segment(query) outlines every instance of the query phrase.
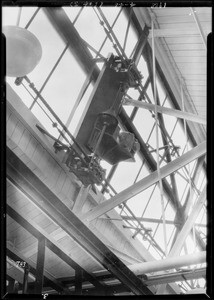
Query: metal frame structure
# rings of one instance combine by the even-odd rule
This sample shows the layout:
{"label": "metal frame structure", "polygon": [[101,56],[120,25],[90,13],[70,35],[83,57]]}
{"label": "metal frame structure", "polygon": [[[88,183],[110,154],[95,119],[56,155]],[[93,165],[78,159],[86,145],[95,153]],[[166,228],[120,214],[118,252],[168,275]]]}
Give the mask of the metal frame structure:
{"label": "metal frame structure", "polygon": [[[128,94],[124,97],[121,109],[119,113],[119,120],[124,129],[134,134],[140,145],[139,158],[142,165],[133,184],[119,192],[112,182],[119,165],[111,166],[99,192],[95,186],[86,187],[81,186],[71,211],[59,199],[8,146],[7,149],[7,180],[12,185],[58,225],[70,237],[103,267],[105,271],[90,273],[82,267],[67,253],[43,230],[37,226],[35,222],[31,224],[8,204],[6,211],[9,216],[38,240],[37,259],[36,266],[26,260],[27,264],[23,272],[23,282],[18,286],[22,293],[54,293],[76,295],[116,295],[122,293],[128,293],[132,295],[142,295],[161,294],[166,292],[181,293],[181,289],[197,287],[195,280],[206,277],[206,270],[204,266],[206,245],[200,233],[200,229],[207,226],[196,222],[200,211],[206,207],[206,188],[201,189],[197,185],[199,173],[206,172],[206,141],[198,143],[194,135],[194,129],[203,131],[200,126],[206,125],[206,119],[194,113],[184,112],[156,57],[154,62],[154,53],[150,42],[150,38],[182,34],[178,30],[172,33],[166,30],[155,28],[153,33],[150,29],[153,15],[143,10],[146,25],[143,29],[135,10],[127,8],[121,9],[117,18],[123,10],[128,21],[124,39],[122,46],[114,32],[114,27],[117,17],[111,26],[101,7],[93,8],[106,35],[105,39],[111,42],[117,55],[123,59],[127,59],[126,48],[131,26],[139,38],[131,56],[134,62],[138,64],[141,58],[145,60],[148,71],[148,78],[137,87],[138,100],[134,100]],[[84,8],[81,8],[72,22],[62,7],[47,7],[42,9],[51,24],[57,33],[64,41],[66,45],[56,63],[41,88],[37,89],[27,76],[25,78],[29,86],[25,85],[24,79],[16,78],[16,84],[23,85],[29,92],[31,87],[35,94],[30,110],[42,103],[48,117],[60,135],[58,140],[70,141],[71,136],[75,144],[75,139],[70,133],[68,128],[77,108],[81,102],[89,85],[94,85],[100,73],[98,63],[106,61],[99,50],[95,49],[82,39],[75,25]],[[59,64],[66,51],[69,51],[87,76],[68,119],[65,126],[47,103],[41,94]],[[115,223],[123,222],[123,229],[131,230],[133,240],[139,237],[148,243],[147,252],[151,246],[162,259],[158,262],[142,262],[135,265],[127,266],[96,234],[92,232],[90,225],[98,219],[111,221]],[[129,199],[138,195],[153,185],[153,193],[156,187],[163,198],[162,215],[160,219],[145,217],[144,213],[149,203],[149,199],[141,217],[137,216],[131,208]],[[156,124],[163,147],[152,148],[137,128],[134,122],[139,109],[146,109],[155,119],[151,135]],[[53,281],[45,272],[45,252],[47,248],[55,254],[75,271],[75,276],[61,278]],[[182,130],[186,131],[186,136],[191,147],[186,153],[180,154],[175,144],[164,120],[163,114],[168,114],[179,119]],[[159,244],[155,235],[160,225],[163,227],[163,235],[166,234],[166,225],[174,226],[172,237],[168,239],[168,253]],[[178,256],[186,249],[186,240],[189,235],[192,239],[200,253],[196,255],[186,253],[186,259]],[[164,107],[155,82],[155,74],[159,78],[167,99],[171,104],[173,108]],[[183,176],[187,185],[185,200],[181,203],[176,176]],[[91,192],[95,192],[94,201],[97,204],[85,212],[83,209]],[[193,9],[191,9],[198,31],[206,47],[206,43],[200,23]],[[11,247],[7,246],[7,257],[13,261],[22,260]],[[168,203],[175,212],[174,220],[167,220],[165,214]],[[8,291],[16,292],[14,286],[14,279],[8,275]],[[150,174],[139,180],[138,177],[144,165]],[[202,264],[202,268],[192,269],[178,269],[195,264]],[[144,226],[146,222],[156,224],[155,232]],[[120,218],[114,218],[110,212],[115,208],[120,212]],[[191,173],[187,165],[196,160],[194,171]],[[35,283],[28,283],[29,271],[35,278]],[[191,203],[195,192],[197,199],[190,212]],[[148,93],[150,87],[156,102],[152,100]],[[126,106],[133,106],[132,112],[128,115]],[[166,273],[176,263],[175,272]],[[37,15],[39,8],[33,15],[28,26]],[[109,197],[108,201],[100,201],[105,196]],[[145,273],[162,272],[147,276]],[[180,287],[174,283],[180,281]],[[157,151],[157,158],[152,154]],[[159,167],[159,161],[164,164]],[[94,59],[93,52],[97,55]],[[158,288],[154,287],[159,284]]]}

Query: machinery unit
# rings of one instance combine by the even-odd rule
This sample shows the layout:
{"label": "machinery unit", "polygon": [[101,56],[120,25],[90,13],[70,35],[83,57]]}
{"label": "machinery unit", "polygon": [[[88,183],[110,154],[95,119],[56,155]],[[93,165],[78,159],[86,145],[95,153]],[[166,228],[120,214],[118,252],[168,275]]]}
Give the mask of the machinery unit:
{"label": "machinery unit", "polygon": [[[131,60],[125,60],[117,56],[111,54],[107,59],[105,64],[95,84],[94,88],[80,119],[74,139],[71,135],[73,142],[72,146],[62,133],[62,131],[59,131],[63,138],[68,141],[68,145],[63,144],[59,139],[56,139],[39,126],[37,126],[39,130],[55,140],[54,146],[56,152],[60,151],[64,151],[63,161],[72,173],[74,173],[83,183],[86,186],[90,184],[101,184],[105,178],[105,171],[100,165],[100,160],[102,159],[113,165],[117,164],[122,161],[134,161],[134,155],[139,149],[139,144],[133,133],[123,130],[118,117],[122,103],[123,98],[129,88],[137,88],[142,77],[135,65]],[[66,131],[65,125],[62,129]]]}
{"label": "machinery unit", "polygon": [[93,155],[105,160],[109,163],[113,165],[125,160],[134,161],[134,156],[139,147],[139,145],[133,134],[123,130],[119,123],[118,115],[122,104],[123,97],[130,87],[135,88],[138,86],[142,77],[134,64],[131,60],[126,60],[110,54],[98,78],[88,103],[89,103],[82,115],[82,118],[76,136],[76,141],[83,146],[85,151],[89,154],[93,153]]}

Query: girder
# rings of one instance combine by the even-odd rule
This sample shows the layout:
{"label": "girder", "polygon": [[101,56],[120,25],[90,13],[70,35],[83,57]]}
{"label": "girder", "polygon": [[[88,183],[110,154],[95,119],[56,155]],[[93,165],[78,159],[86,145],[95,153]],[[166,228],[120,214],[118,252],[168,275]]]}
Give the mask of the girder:
{"label": "girder", "polygon": [[[77,31],[65,13],[62,8],[53,8],[49,7],[45,8],[45,12],[48,17],[53,25],[59,33],[59,34],[63,36],[66,42],[70,43],[70,50],[76,58],[80,63],[87,74],[91,72],[92,68],[94,68],[93,75],[93,81],[95,82],[98,77],[99,73],[98,67],[94,66],[94,62],[90,53],[85,44],[82,40]],[[140,143],[140,152],[143,156],[146,161],[149,168],[153,171],[157,169],[156,163],[153,157],[149,152],[146,145],[137,131],[130,119],[127,115],[124,109],[122,107],[120,115],[120,118],[122,122],[130,132],[133,132]],[[180,222],[184,222],[185,218],[185,214],[182,210],[180,202],[176,198],[168,182],[163,178],[163,188],[176,212]],[[176,109],[180,109],[175,97],[158,63],[158,61],[156,65],[157,72],[161,77],[168,94]],[[136,28],[136,29],[140,37],[142,30],[141,26],[138,22],[134,14],[132,16],[132,22]],[[187,131],[189,135],[194,146],[198,145],[197,144],[191,131],[187,125]],[[143,53],[147,51],[151,52],[151,48],[147,42],[143,49]],[[201,238],[197,234],[197,240]]]}
{"label": "girder", "polygon": [[[109,200],[100,204],[96,207],[84,215],[83,218],[90,221],[102,215],[115,207],[146,189],[159,180],[157,170],[128,188],[124,190]],[[182,156],[169,163],[161,168],[160,169],[160,175],[162,179],[189,163],[195,159],[205,154],[206,150],[206,142],[204,142],[199,145],[186,153]]]}
{"label": "girder", "polygon": [[123,262],[119,260],[117,256],[97,238],[87,226],[83,224],[81,220],[67,208],[67,206],[60,201],[49,189],[9,148],[7,148],[7,178],[32,201],[47,215],[56,223],[68,234],[83,248],[125,285],[136,295],[141,295],[152,294],[151,292],[136,275],[133,274],[130,270]]}

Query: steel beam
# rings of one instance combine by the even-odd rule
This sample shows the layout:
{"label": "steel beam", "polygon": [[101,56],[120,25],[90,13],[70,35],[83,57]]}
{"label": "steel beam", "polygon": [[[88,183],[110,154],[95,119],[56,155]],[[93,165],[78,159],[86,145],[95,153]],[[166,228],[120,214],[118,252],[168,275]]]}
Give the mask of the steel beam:
{"label": "steel beam", "polygon": [[91,187],[90,185],[87,187],[86,187],[83,185],[82,185],[78,194],[75,200],[74,204],[72,208],[72,210],[77,216],[80,212],[81,213],[82,208],[84,204],[87,199],[88,194]]}
{"label": "steel beam", "polygon": [[22,292],[23,294],[27,294],[28,286],[28,276],[30,269],[29,265],[28,264],[27,262],[25,265],[24,271],[23,284]]}
{"label": "steel beam", "polygon": [[[125,110],[121,110],[120,117],[122,123],[128,131],[134,133],[134,134],[140,145],[140,149],[139,153],[146,162],[147,167],[149,168],[151,172],[157,170],[157,165],[155,160],[152,155],[148,150],[148,147],[135,127],[126,113]],[[171,204],[175,211],[177,211],[182,221],[184,218],[182,211],[182,207],[181,204],[177,200],[176,196],[175,196],[171,187],[167,180],[163,179],[162,181],[164,193],[169,200]]]}
{"label": "steel beam", "polygon": [[[11,207],[7,204],[7,214],[25,229],[32,234],[35,238],[40,239],[45,238],[46,240],[46,246],[54,253],[58,256],[66,263],[72,268],[76,270],[80,268],[83,272],[85,278],[93,284],[96,288],[100,288],[101,289],[105,287],[92,275],[85,270],[70,257],[57,243],[53,238],[52,238],[33,221],[30,223],[23,217]],[[56,283],[53,287],[57,290],[59,290],[55,288],[62,288],[61,286],[57,287]]]}
{"label": "steel beam", "polygon": [[169,274],[160,275],[148,276],[148,281],[147,279],[146,283],[148,286],[153,285],[165,284],[167,283],[180,281],[184,281],[189,280],[202,278],[206,276],[206,268],[199,268],[201,269],[187,270],[182,270],[177,272],[167,273]]}
{"label": "steel beam", "polygon": [[82,287],[83,273],[81,269],[80,270],[76,270],[75,273],[75,294],[78,295],[82,295]]}
{"label": "steel beam", "polygon": [[194,19],[199,33],[202,39],[202,41],[205,47],[205,49],[207,49],[207,45],[206,40],[203,29],[197,16],[195,13],[194,9],[191,7],[190,6],[191,14],[192,14]]}
{"label": "steel beam", "polygon": [[[157,36],[158,38],[163,37],[177,37],[182,36],[180,37],[189,36],[187,37],[194,36],[198,36],[199,34],[198,30],[196,29],[192,29],[188,30],[187,28],[183,29],[155,29],[154,31],[154,35],[155,39]],[[152,38],[152,33],[150,29],[148,37],[149,39]]]}
{"label": "steel beam", "polygon": [[196,220],[198,215],[204,204],[206,200],[206,187],[205,187],[202,192],[194,206],[188,218],[185,223],[176,240],[169,254],[170,257],[179,255],[182,248],[187,237],[192,229],[193,226]]}
{"label": "steel beam", "polygon": [[[162,271],[166,270],[177,269],[183,267],[197,264],[201,264],[206,262],[206,251],[201,252],[185,255],[175,257],[171,257],[161,260],[157,260],[140,263],[132,264],[134,265],[129,265],[130,270],[136,275],[139,276],[144,274]],[[104,275],[108,273],[106,271],[102,271],[97,273],[100,275]]]}
{"label": "steel beam", "polygon": [[99,73],[99,69],[96,65],[95,68],[94,66],[96,62],[93,59],[93,57],[87,47],[67,15],[63,9],[59,7],[45,7],[43,9],[51,23],[53,23],[55,28],[63,38],[66,44],[69,43],[69,49],[80,64],[80,65],[87,75],[88,75],[94,67],[92,75],[92,81],[96,81]]}
{"label": "steel beam", "polygon": [[45,248],[46,242],[45,238],[42,238],[42,239],[38,241],[38,248],[37,257],[36,274],[35,291],[36,294],[40,294],[42,293],[44,277],[44,270],[45,252]]}
{"label": "steel beam", "polygon": [[[150,218],[144,217],[136,217],[137,220],[141,222],[147,222],[161,224],[163,223],[163,220],[161,219]],[[181,223],[178,222],[173,220],[165,220],[166,224],[178,226],[181,226]],[[121,216],[124,221],[128,220],[132,220],[132,221],[136,219],[131,216],[125,216],[121,215]],[[198,223],[195,223],[196,226],[201,227],[205,227],[203,228],[207,227],[207,225]],[[122,220],[120,219],[114,219],[120,221]],[[112,220],[114,220],[113,218]]]}
{"label": "steel beam", "polygon": [[[44,9],[45,12],[48,17],[53,25],[59,33],[61,35],[65,38],[66,42],[68,41],[71,45],[70,50],[81,64],[86,64],[84,68],[87,74],[89,73],[92,68],[94,62],[91,59],[91,55],[85,44],[81,41],[81,37],[79,35],[77,31],[62,8],[53,8],[49,7]],[[138,140],[141,140],[140,146],[141,146],[140,150],[141,154],[146,161],[149,167],[152,171],[156,171],[156,164],[152,156],[148,151],[146,146],[133,124],[125,112],[123,108],[121,110],[120,117],[123,125],[131,132],[133,132]],[[163,185],[164,191],[167,195],[173,207],[178,213],[182,221],[184,216],[181,205],[177,202],[173,192],[170,186],[167,181],[163,178]],[[135,15],[132,16],[132,21],[138,32],[140,37],[142,32],[142,28],[135,19]],[[174,100],[174,96],[166,80],[165,79],[164,84],[170,96],[170,99]],[[100,72],[98,68],[94,68],[92,81],[95,82]],[[157,63],[157,70],[160,75],[161,69]],[[176,108],[179,108],[175,99],[174,103]],[[163,74],[161,72],[161,76],[165,78]],[[76,38],[79,42],[75,43]],[[194,139],[193,134],[190,138]],[[79,47],[82,48],[79,52]],[[149,47],[148,43],[145,45]]]}
{"label": "steel beam", "polygon": [[[91,221],[107,212],[120,204],[143,191],[149,187],[154,184],[159,180],[157,171],[156,171],[141,180],[130,187],[124,190],[109,200],[102,203],[81,217],[87,221]],[[202,143],[186,153],[182,156],[172,161],[166,165],[160,168],[160,175],[161,179],[169,175],[194,160],[206,153],[206,142]]]}
{"label": "steel beam", "polygon": [[138,65],[140,59],[145,45],[146,45],[149,32],[149,30],[147,26],[145,26],[137,43],[135,51],[133,55],[132,60],[134,61],[135,65]]}
{"label": "steel beam", "polygon": [[[194,122],[206,125],[206,118],[198,115],[186,112],[161,106],[158,106],[157,104],[157,112],[173,116],[177,118],[180,118],[185,120]],[[123,104],[125,105],[129,105],[137,107],[142,108],[153,111],[155,110],[155,105],[153,104],[148,103],[128,98],[125,98]]]}
{"label": "steel beam", "polygon": [[[150,77],[153,93],[154,95],[156,90],[157,97],[156,98],[157,102],[156,104],[160,106],[160,102],[158,90],[156,85],[154,81],[154,76],[153,71],[154,73],[153,58],[153,51],[151,52],[148,47],[146,47],[144,53],[144,57],[146,60],[148,70],[149,74],[149,79]],[[160,130],[164,147],[169,147],[169,143],[170,139],[168,135],[168,133],[165,126],[164,119],[162,114],[157,114],[157,117],[159,122]],[[171,175],[170,173],[170,178],[172,186],[172,192],[174,195],[174,200],[178,208],[180,203],[179,198],[178,191],[174,173],[172,173]],[[165,152],[167,163],[171,162],[172,158],[170,153],[167,149]],[[163,180],[161,180],[161,183],[164,188],[164,185]],[[181,209],[178,209],[180,216]],[[156,62],[155,64],[155,69],[156,67]],[[167,248],[166,246],[165,244],[165,248]],[[175,211],[177,211],[176,208]]]}
{"label": "steel beam", "polygon": [[[198,159],[196,166],[194,170],[194,172],[192,176],[192,181],[195,187],[197,186],[199,178],[201,174],[202,168],[203,170],[204,157],[202,157]],[[183,206],[184,207],[184,211],[187,216],[189,212],[189,208],[192,202],[193,196],[194,196],[194,192],[192,191],[191,193],[192,186],[191,184],[191,187],[189,186],[188,192],[185,199]]]}
{"label": "steel beam", "polygon": [[[22,260],[27,262],[30,268],[30,273],[32,273],[32,275],[36,276],[36,269],[32,266],[32,262],[30,262],[30,260],[26,258],[22,257],[16,253],[14,253],[14,248],[13,250],[8,248],[7,247],[6,252],[8,257],[15,261],[22,261]],[[63,291],[68,291],[67,288],[62,285],[60,281],[54,280],[54,281],[50,279],[45,275],[44,278],[44,285],[48,286],[52,288],[56,291],[60,293]]]}
{"label": "steel beam", "polygon": [[[190,215],[186,221],[183,227],[179,233],[177,238],[168,256],[169,257],[176,258],[180,253],[187,237],[189,235],[196,220],[198,215],[204,204],[206,199],[206,188],[204,188],[202,192],[192,210]],[[165,286],[160,286],[158,289],[157,294],[161,294],[164,292],[165,288]]]}
{"label": "steel beam", "polygon": [[66,205],[61,202],[55,194],[51,192],[49,188],[8,148],[7,147],[7,178],[19,189],[45,213],[82,247],[117,278],[124,284],[136,295],[141,295],[152,294],[150,290],[146,287],[138,277],[134,275],[124,263],[118,259],[118,257],[103,244],[84,223],[71,212]]}
{"label": "steel beam", "polygon": [[[144,276],[142,279],[147,286],[151,286],[156,285],[170,283],[179,281],[183,281],[202,278],[206,276],[206,268],[198,268],[200,269],[188,270],[182,270],[165,274],[158,275]],[[97,276],[98,279],[103,281],[109,285],[108,289],[113,293],[120,292],[118,291],[123,292],[128,291],[126,287],[119,284],[119,281],[111,277],[105,276]],[[74,277],[66,277],[64,278],[60,278],[60,281],[65,285],[69,287],[69,286],[73,286],[74,282]],[[89,290],[91,294],[95,295],[97,294],[96,289],[84,282],[83,285],[83,294],[85,294],[87,289]]]}

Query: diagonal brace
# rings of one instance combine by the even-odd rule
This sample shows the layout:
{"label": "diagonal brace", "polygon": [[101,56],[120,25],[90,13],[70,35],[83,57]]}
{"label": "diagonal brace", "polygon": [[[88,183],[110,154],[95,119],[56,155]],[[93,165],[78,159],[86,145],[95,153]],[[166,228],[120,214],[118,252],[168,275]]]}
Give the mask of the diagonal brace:
{"label": "diagonal brace", "polygon": [[[143,191],[149,187],[154,184],[159,180],[157,171],[154,172],[128,188],[124,190],[115,196],[111,198],[111,200],[102,203],[84,215],[83,214],[82,219],[89,221],[91,221],[100,216],[106,213],[120,204]],[[192,161],[205,154],[206,152],[206,142],[203,142],[197,146],[180,157],[172,161],[160,169],[160,175],[161,179],[165,177],[176,171]]]}

